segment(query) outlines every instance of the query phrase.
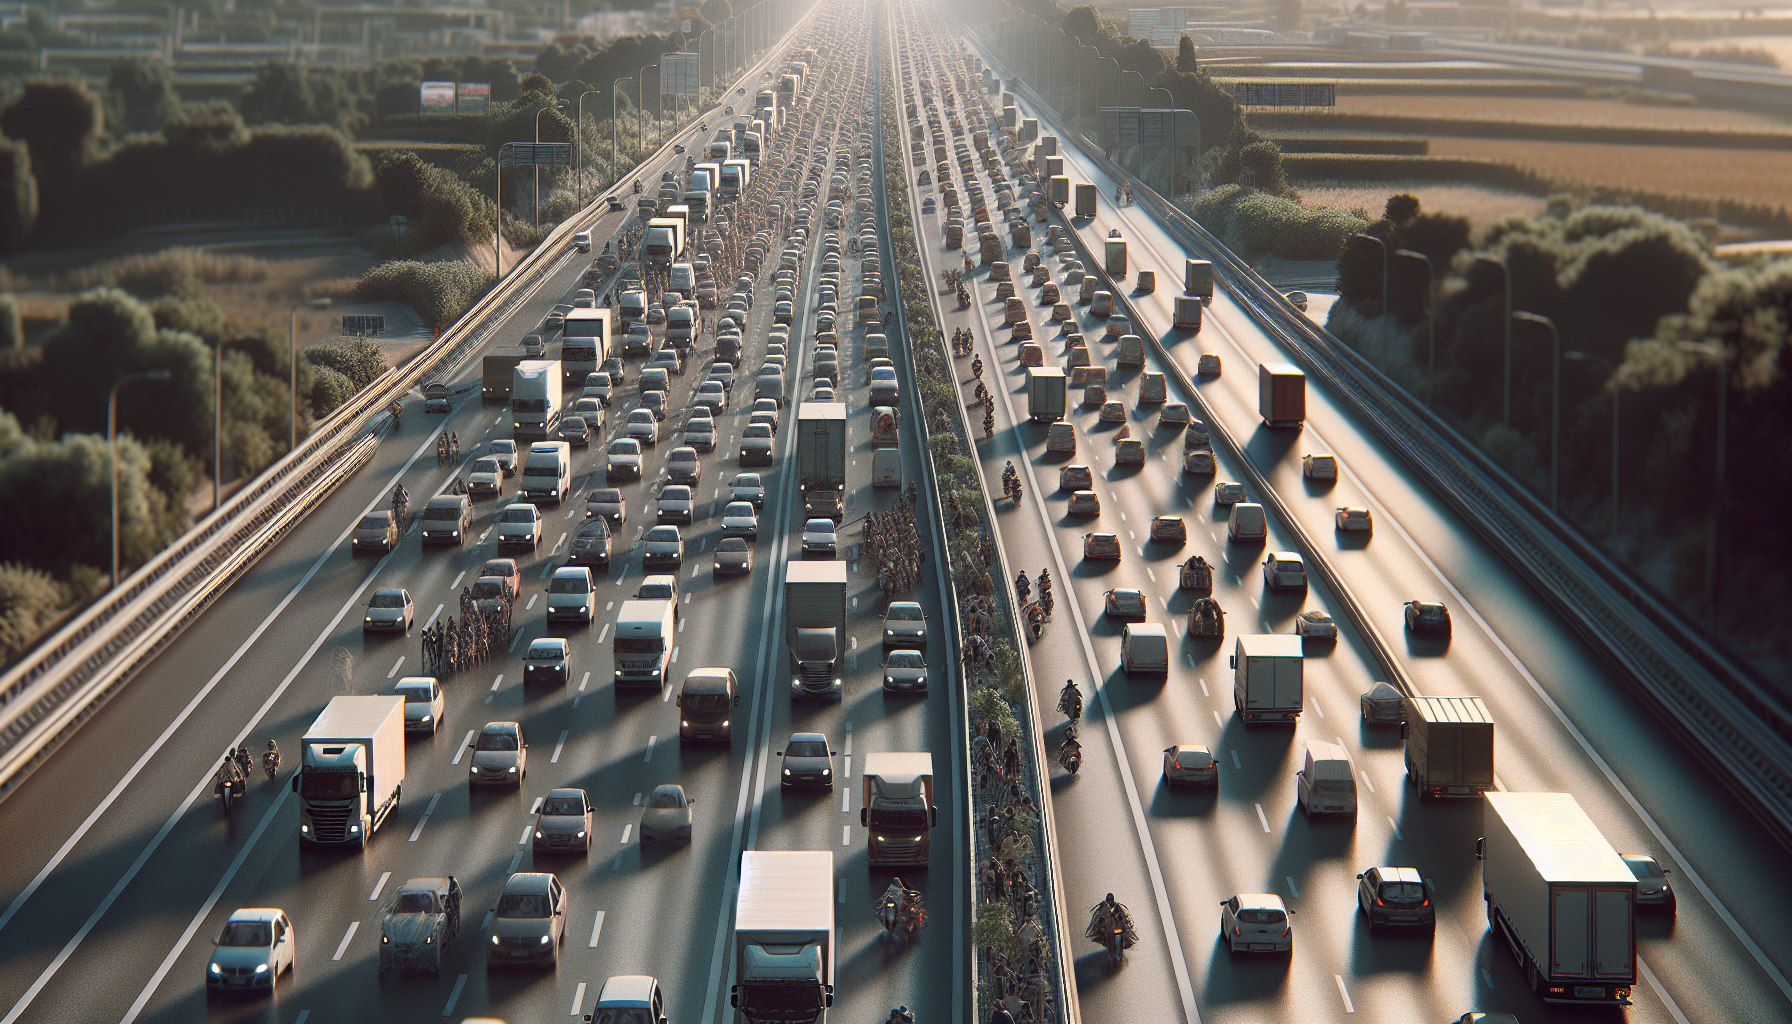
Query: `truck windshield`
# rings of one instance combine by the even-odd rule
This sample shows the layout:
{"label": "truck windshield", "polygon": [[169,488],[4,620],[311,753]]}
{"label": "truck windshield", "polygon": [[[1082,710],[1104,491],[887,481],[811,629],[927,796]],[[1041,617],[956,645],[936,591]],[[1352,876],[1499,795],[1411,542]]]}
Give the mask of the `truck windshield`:
{"label": "truck windshield", "polygon": [[358,774],[351,772],[336,772],[302,771],[301,795],[307,800],[331,800],[352,799],[359,795]]}
{"label": "truck windshield", "polygon": [[614,652],[618,654],[660,654],[663,650],[663,642],[658,638],[633,638],[617,637],[614,644]]}
{"label": "truck windshield", "polygon": [[889,829],[920,830],[928,828],[928,816],[924,810],[916,808],[906,808],[891,810],[874,810],[870,817],[873,828],[879,827]]}
{"label": "truck windshield", "polygon": [[818,985],[813,981],[777,981],[759,980],[742,983],[741,988],[741,1008],[743,1015],[750,1019],[789,1020],[813,1020],[820,1008]]}
{"label": "truck windshield", "polygon": [[514,398],[512,404],[513,411],[519,413],[541,413],[545,411],[547,404],[545,399],[524,398]]}

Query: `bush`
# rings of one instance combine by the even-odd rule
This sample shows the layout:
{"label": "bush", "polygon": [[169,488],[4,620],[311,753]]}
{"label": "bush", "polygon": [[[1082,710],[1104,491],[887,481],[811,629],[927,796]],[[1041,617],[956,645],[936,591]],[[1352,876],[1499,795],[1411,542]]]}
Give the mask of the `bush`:
{"label": "bush", "polygon": [[1335,210],[1305,208],[1296,201],[1275,196],[1238,185],[1225,185],[1207,192],[1194,202],[1189,211],[1196,221],[1227,245],[1251,259],[1268,253],[1286,259],[1336,259],[1346,239],[1367,227],[1367,221]]}
{"label": "bush", "polygon": [[431,328],[439,331],[447,328],[490,288],[496,279],[491,273],[469,261],[422,262],[405,260],[385,263],[369,271],[356,287],[356,300],[362,302],[400,302],[411,306]]}
{"label": "bush", "polygon": [[315,416],[322,418],[346,402],[357,392],[355,386],[341,373],[326,366],[317,366],[315,370],[310,400]]}
{"label": "bush", "polygon": [[14,562],[0,564],[0,657],[10,663],[32,646],[48,624],[53,621],[70,600],[69,588],[44,571]]}
{"label": "bush", "polygon": [[351,395],[370,384],[385,372],[386,364],[377,346],[367,338],[308,347],[304,354],[314,367],[334,370],[348,382]]}

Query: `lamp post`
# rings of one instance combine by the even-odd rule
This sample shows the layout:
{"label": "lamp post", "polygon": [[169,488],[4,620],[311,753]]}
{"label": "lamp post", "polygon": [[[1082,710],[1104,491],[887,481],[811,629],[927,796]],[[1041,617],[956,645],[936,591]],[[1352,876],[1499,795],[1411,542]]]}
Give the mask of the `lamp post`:
{"label": "lamp post", "polygon": [[1150,87],[1149,92],[1163,93],[1168,101],[1167,107],[1170,124],[1168,175],[1169,189],[1165,197],[1173,202],[1176,189],[1176,164],[1177,156],[1175,126],[1175,99],[1170,90],[1160,87]]}
{"label": "lamp post", "polygon": [[1394,256],[1421,262],[1426,269],[1428,282],[1425,312],[1428,330],[1428,361],[1427,394],[1428,402],[1435,402],[1435,321],[1432,308],[1435,292],[1435,273],[1432,261],[1426,254],[1413,250],[1401,248],[1395,251]]}
{"label": "lamp post", "polygon": [[1725,461],[1727,429],[1727,351],[1723,346],[1714,342],[1678,341],[1675,346],[1680,350],[1710,359],[1718,372],[1715,479],[1716,493],[1709,510],[1706,567],[1706,588],[1709,619],[1715,624],[1717,615],[1717,596],[1715,586],[1718,534],[1725,493]]}
{"label": "lamp post", "polygon": [[585,90],[577,99],[577,120],[575,126],[574,136],[577,153],[575,161],[578,175],[578,192],[580,203],[584,204],[586,192],[586,177],[583,156],[582,132],[583,124],[583,100],[587,96],[595,94],[598,90]]}
{"label": "lamp post", "polygon": [[1512,285],[1509,267],[1502,258],[1489,256],[1476,257],[1475,263],[1497,267],[1500,271],[1503,283],[1504,301],[1504,313],[1502,321],[1504,334],[1503,391],[1502,423],[1510,427],[1511,420],[1512,329],[1513,316],[1512,299]]}
{"label": "lamp post", "polygon": [[1559,331],[1551,318],[1523,310],[1512,313],[1515,320],[1540,325],[1548,329],[1552,344],[1552,395],[1550,433],[1551,438],[1550,479],[1550,507],[1552,512],[1557,510],[1559,487],[1559,436],[1560,402],[1561,352]]}
{"label": "lamp post", "polygon": [[296,449],[296,315],[300,308],[325,309],[331,306],[332,300],[329,296],[302,301],[292,307],[289,317],[289,395],[290,399],[289,418],[289,452]]}
{"label": "lamp post", "polygon": [[[534,227],[539,230],[540,162],[535,160],[534,169]],[[551,109],[562,109],[566,101],[558,101],[542,106],[538,111],[535,117],[534,134],[534,141],[538,146],[540,142],[540,123],[541,115]]]}
{"label": "lamp post", "polygon": [[[1609,385],[1612,402],[1612,481],[1611,535],[1614,539],[1618,532],[1620,468],[1620,401],[1621,392],[1613,379]],[[1612,378],[1616,376],[1616,368],[1609,359],[1590,353],[1571,350],[1563,353],[1563,358],[1570,361],[1598,363],[1604,365]]]}
{"label": "lamp post", "polygon": [[138,380],[164,381],[170,379],[172,373],[166,369],[154,369],[125,375],[114,382],[109,391],[107,431],[110,469],[111,541],[111,563],[110,588],[117,589],[120,568],[120,514],[118,498],[118,476],[116,442],[116,402],[118,391],[124,384]]}
{"label": "lamp post", "polygon": [[657,70],[660,65],[653,64],[642,67],[638,75],[637,103],[641,117],[638,122],[640,126],[638,144],[645,151],[645,110],[644,95],[646,73],[650,70]]}
{"label": "lamp post", "polygon": [[617,139],[617,127],[620,117],[619,104],[617,100],[617,88],[619,84],[628,80],[634,76],[622,76],[613,80],[611,97],[612,101],[612,162],[613,168],[619,168],[619,163]]}

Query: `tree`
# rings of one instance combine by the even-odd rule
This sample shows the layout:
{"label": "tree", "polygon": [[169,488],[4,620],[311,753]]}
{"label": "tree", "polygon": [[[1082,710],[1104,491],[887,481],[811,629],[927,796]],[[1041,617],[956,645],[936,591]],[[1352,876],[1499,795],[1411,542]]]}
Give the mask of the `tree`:
{"label": "tree", "polygon": [[14,252],[22,249],[37,224],[39,213],[38,183],[32,169],[28,144],[0,138],[0,252]]}
{"label": "tree", "polygon": [[705,0],[699,8],[700,18],[709,25],[717,25],[733,16],[734,12],[729,0]]}
{"label": "tree", "polygon": [[312,90],[310,74],[307,66],[294,61],[268,61],[258,66],[255,78],[246,88],[237,105],[245,122],[252,124],[276,123],[298,124],[315,122],[316,100]]}
{"label": "tree", "polygon": [[10,139],[28,142],[33,163],[38,167],[40,179],[57,192],[72,187],[74,178],[95,156],[106,129],[101,99],[82,81],[38,78],[29,82],[0,115],[0,132]]}
{"label": "tree", "polygon": [[1402,193],[1390,196],[1384,207],[1384,218],[1395,225],[1402,225],[1420,212],[1420,200],[1410,194]]}
{"label": "tree", "polygon": [[107,91],[119,116],[117,120],[125,132],[155,132],[180,111],[182,101],[175,90],[172,72],[168,63],[160,59],[128,58],[115,61],[111,68],[107,86]]}
{"label": "tree", "polygon": [[1175,68],[1176,72],[1184,74],[1192,74],[1200,70],[1199,62],[1196,48],[1191,37],[1184,35],[1180,38]]}
{"label": "tree", "polygon": [[1086,45],[1098,45],[1105,40],[1107,34],[1106,29],[1098,9],[1091,5],[1085,4],[1069,10],[1063,17],[1063,28],[1073,39],[1077,39]]}
{"label": "tree", "polygon": [[552,99],[555,95],[555,88],[552,80],[540,72],[533,72],[522,77],[520,85],[524,94],[536,93],[548,99]]}

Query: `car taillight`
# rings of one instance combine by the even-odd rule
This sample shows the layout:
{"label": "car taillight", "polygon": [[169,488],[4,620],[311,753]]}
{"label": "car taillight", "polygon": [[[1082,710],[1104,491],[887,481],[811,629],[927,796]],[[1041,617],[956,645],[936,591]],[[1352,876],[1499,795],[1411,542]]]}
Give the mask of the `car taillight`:
{"label": "car taillight", "polygon": [[1181,770],[1183,766],[1180,765],[1179,761],[1172,760],[1172,767],[1178,770]]}
{"label": "car taillight", "polygon": [[1241,935],[1241,931],[1239,927],[1235,925],[1233,931],[1233,935],[1236,937]]}
{"label": "car taillight", "polygon": [[1286,925],[1282,933],[1282,937],[1288,937],[1291,932],[1291,925]]}

